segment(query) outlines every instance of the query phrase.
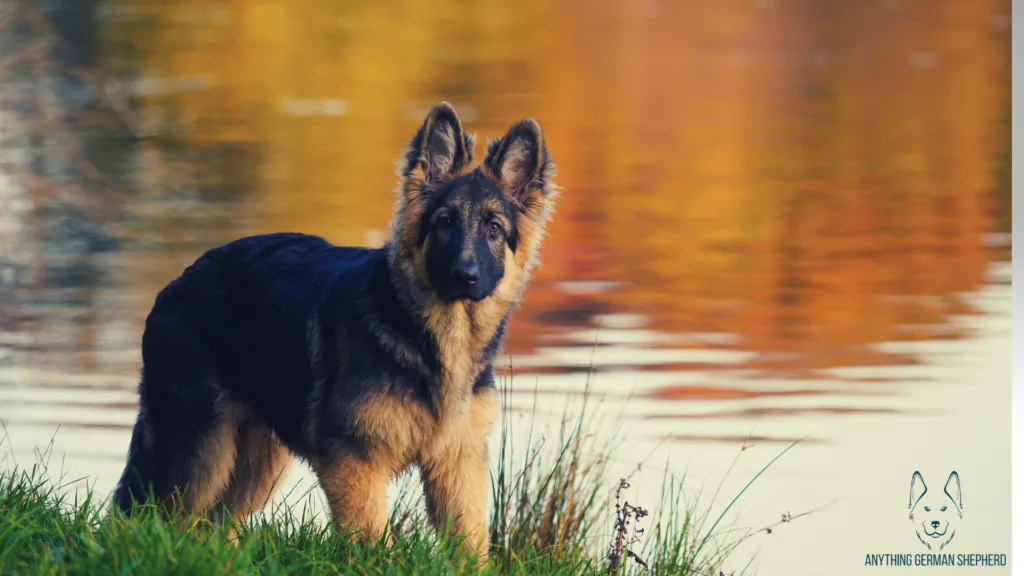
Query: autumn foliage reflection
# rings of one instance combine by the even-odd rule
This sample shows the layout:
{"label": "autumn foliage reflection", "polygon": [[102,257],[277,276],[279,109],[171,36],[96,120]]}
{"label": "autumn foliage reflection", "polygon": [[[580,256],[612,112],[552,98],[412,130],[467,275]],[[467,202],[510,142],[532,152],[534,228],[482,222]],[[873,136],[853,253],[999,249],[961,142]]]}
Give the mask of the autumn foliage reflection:
{"label": "autumn foliage reflection", "polygon": [[[562,344],[565,327],[594,326],[596,314],[634,314],[648,318],[647,328],[673,333],[727,333],[739,336],[727,346],[758,353],[745,365],[798,377],[829,366],[913,362],[910,357],[884,353],[871,344],[889,340],[961,337],[949,315],[972,312],[959,294],[979,288],[996,253],[982,239],[1005,224],[1009,194],[1000,185],[1009,101],[1008,1],[826,2],[604,2],[524,0],[512,3],[413,2],[393,8],[371,3],[324,4],[291,0],[158,3],[127,0],[113,4],[102,31],[106,73],[123,74],[128,63],[117,55],[125,44],[138,51],[137,71],[154,78],[195,78],[192,86],[150,84],[139,97],[153,128],[186,125],[184,139],[194,146],[234,145],[259,151],[217,177],[251,182],[258,192],[246,232],[301,229],[343,243],[378,244],[394,204],[392,166],[426,106],[441,97],[455,102],[485,140],[525,114],[540,118],[559,166],[564,195],[544,251],[544,264],[513,326],[508,351],[527,354],[540,344]],[[573,291],[564,282],[611,282],[607,290]]]}

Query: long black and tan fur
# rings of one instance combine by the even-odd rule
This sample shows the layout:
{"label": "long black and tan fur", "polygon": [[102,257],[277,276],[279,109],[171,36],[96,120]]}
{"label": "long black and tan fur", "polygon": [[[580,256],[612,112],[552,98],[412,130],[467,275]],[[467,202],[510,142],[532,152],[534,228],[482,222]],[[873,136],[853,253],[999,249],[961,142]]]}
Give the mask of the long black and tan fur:
{"label": "long black and tan fur", "polygon": [[380,537],[387,524],[386,486],[391,478],[414,465],[420,469],[430,518],[437,525],[448,522],[482,553],[487,549],[486,509],[490,482],[486,442],[498,409],[492,369],[509,319],[527,285],[556,196],[551,162],[539,123],[529,118],[513,125],[504,137],[489,143],[483,163],[474,167],[474,144],[453,107],[442,102],[432,108],[400,163],[400,194],[391,240],[379,249],[334,246],[319,237],[289,233],[247,237],[210,250],[161,291],[147,320],[142,342],[143,368],[139,387],[140,408],[129,449],[126,467],[115,494],[115,505],[128,514],[150,493],[162,504],[212,516],[228,515],[240,522],[265,504],[294,455],[307,460],[316,473],[337,524]]}

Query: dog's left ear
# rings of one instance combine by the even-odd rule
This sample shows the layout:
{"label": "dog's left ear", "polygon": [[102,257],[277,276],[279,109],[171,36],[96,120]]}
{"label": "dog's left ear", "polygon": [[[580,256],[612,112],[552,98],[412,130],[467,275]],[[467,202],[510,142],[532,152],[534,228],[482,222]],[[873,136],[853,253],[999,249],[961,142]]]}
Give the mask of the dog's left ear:
{"label": "dog's left ear", "polygon": [[526,118],[513,125],[502,139],[489,142],[487,154],[483,164],[484,169],[500,182],[506,193],[515,201],[527,209],[535,208],[549,198],[551,192],[550,181],[553,169],[540,124],[534,118]]}
{"label": "dog's left ear", "polygon": [[910,495],[908,508],[911,510],[910,514],[910,518],[913,518],[914,514],[914,509],[916,505],[923,497],[927,491],[927,487],[924,481],[923,477],[919,471],[915,471],[912,476],[910,491]]}
{"label": "dog's left ear", "polygon": [[945,494],[952,500],[956,507],[958,515],[962,517],[962,494],[959,476],[957,472],[953,471],[950,475],[944,489]]}
{"label": "dog's left ear", "polygon": [[472,163],[475,137],[466,134],[461,120],[454,107],[446,102],[440,102],[429,111],[423,123],[411,141],[402,166],[401,175],[407,185],[407,192],[416,191],[421,183],[431,185],[439,183],[456,174]]}

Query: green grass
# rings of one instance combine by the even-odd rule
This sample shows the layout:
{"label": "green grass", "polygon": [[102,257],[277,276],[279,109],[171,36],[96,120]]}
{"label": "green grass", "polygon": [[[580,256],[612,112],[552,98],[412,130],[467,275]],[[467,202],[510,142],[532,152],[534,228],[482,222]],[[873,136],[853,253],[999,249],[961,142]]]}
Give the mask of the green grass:
{"label": "green grass", "polygon": [[[456,541],[436,535],[424,521],[418,494],[404,491],[392,514],[393,545],[368,544],[316,521],[307,504],[301,512],[279,505],[238,528],[185,517],[162,521],[151,508],[130,519],[107,513],[109,501],[88,490],[79,498],[48,471],[45,453],[31,468],[0,460],[0,574],[370,574],[670,574],[716,576],[735,547],[753,532],[714,531],[744,490],[705,528],[711,518],[697,513],[697,499],[686,499],[681,480],[666,475],[665,487],[657,502],[642,502],[641,513],[619,501],[617,488],[623,480],[607,478],[607,462],[613,446],[601,445],[584,431],[590,429],[585,403],[578,417],[564,419],[554,450],[543,450],[545,440],[531,431],[525,439],[513,439],[508,421],[502,420],[500,449],[492,473],[491,556],[484,564],[466,555]],[[237,541],[229,540],[230,528],[237,528]]]}

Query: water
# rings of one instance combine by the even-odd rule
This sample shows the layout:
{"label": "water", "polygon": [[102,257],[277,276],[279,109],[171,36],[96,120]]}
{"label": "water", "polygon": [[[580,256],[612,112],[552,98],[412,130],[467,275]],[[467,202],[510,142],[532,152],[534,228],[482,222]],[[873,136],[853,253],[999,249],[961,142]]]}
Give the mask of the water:
{"label": "water", "polygon": [[[716,511],[788,443],[803,438],[746,493],[726,523],[756,529],[828,504],[827,508],[757,534],[736,553],[737,569],[752,555],[758,574],[843,574],[864,572],[865,553],[925,553],[906,515],[910,476],[917,469],[937,488],[953,468],[962,477],[965,507],[953,553],[1009,553],[1009,2],[730,1],[710,6],[693,2],[521,2],[467,7],[448,2],[402,6],[351,5],[328,12],[308,1],[158,3],[131,0],[59,4],[37,21],[4,0],[0,16],[13,23],[0,54],[24,53],[52,23],[74,49],[50,53],[79,74],[59,74],[41,65],[45,50],[2,72],[0,116],[0,410],[16,460],[29,463],[53,438],[53,461],[105,494],[119,477],[133,420],[142,325],[156,292],[206,248],[242,235],[291,229],[321,235],[340,244],[381,245],[395,200],[393,164],[432,102],[451,100],[482,143],[527,114],[541,120],[565,190],[542,253],[544,263],[515,318],[506,348],[515,372],[509,416],[517,427],[555,425],[593,367],[594,433],[617,435],[612,478],[632,473],[631,500],[651,507],[665,468],[708,496],[722,485]],[[94,8],[95,19],[72,17],[82,7]],[[311,481],[301,466],[287,482]]]}

